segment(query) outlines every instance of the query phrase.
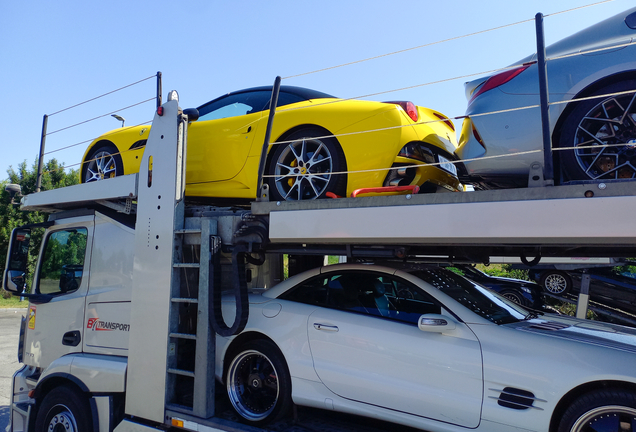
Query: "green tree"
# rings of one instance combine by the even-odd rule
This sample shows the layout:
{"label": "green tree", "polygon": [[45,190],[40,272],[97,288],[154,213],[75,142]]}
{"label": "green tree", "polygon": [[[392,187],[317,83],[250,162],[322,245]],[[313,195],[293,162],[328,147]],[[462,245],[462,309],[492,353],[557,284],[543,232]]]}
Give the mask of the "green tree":
{"label": "green tree", "polygon": [[[47,220],[47,214],[39,212],[25,212],[20,210],[18,205],[12,205],[10,195],[5,189],[6,185],[10,183],[19,184],[22,189],[22,194],[27,195],[35,192],[37,179],[37,160],[29,170],[24,160],[15,171],[12,166],[7,170],[8,179],[0,182],[0,268],[3,273],[6,260],[6,255],[12,230],[16,227],[27,224],[43,222]],[[44,164],[41,185],[41,191],[59,188],[79,183],[79,170],[66,171],[54,158]],[[29,263],[29,276],[32,281],[37,255],[44,230],[33,230],[31,239]],[[15,198],[15,202],[19,202],[19,198]],[[3,282],[0,280],[0,287]]]}

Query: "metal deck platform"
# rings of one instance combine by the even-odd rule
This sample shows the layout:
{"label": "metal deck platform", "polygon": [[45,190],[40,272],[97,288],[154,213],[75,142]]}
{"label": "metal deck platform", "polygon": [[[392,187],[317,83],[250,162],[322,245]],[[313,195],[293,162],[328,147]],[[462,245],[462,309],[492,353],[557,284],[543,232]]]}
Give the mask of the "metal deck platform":
{"label": "metal deck platform", "polygon": [[[468,192],[328,199],[300,202],[252,202],[251,213],[268,221],[270,248],[307,253],[317,246],[315,253],[330,252],[334,254],[351,255],[350,250],[361,247],[407,247],[410,254],[436,254],[452,256],[472,256],[480,262],[487,256],[587,256],[625,257],[636,256],[636,224],[633,216],[636,211],[636,180],[546,187]],[[53,212],[82,207],[106,206],[127,213],[136,211],[133,204],[137,197],[138,174],[133,174],[103,181],[79,185],[28,195],[23,198],[22,209]]]}

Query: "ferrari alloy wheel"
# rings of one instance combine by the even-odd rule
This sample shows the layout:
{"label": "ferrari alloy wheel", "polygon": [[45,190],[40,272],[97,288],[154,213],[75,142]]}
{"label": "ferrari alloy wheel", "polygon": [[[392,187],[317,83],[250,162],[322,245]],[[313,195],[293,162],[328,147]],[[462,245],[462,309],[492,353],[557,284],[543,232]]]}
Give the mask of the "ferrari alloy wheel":
{"label": "ferrari alloy wheel", "polygon": [[97,147],[87,158],[84,164],[82,177],[85,183],[96,181],[123,175],[123,165],[122,160],[116,148],[111,145],[103,145]]}
{"label": "ferrari alloy wheel", "polygon": [[227,371],[226,386],[229,399],[236,412],[244,421],[256,425],[264,424],[283,416],[291,406],[291,379],[284,358],[278,349],[272,342],[264,340],[256,340],[244,345],[231,360]]}
{"label": "ferrari alloy wheel", "polygon": [[270,188],[273,200],[279,201],[288,200],[310,200],[324,197],[328,191],[337,194],[345,194],[344,185],[347,174],[336,174],[346,170],[343,153],[335,138],[326,136],[328,132],[317,129],[304,129],[288,136],[276,149],[271,159],[269,173],[272,177],[270,179]]}
{"label": "ferrari alloy wheel", "polygon": [[570,277],[566,273],[558,271],[551,271],[543,274],[541,278],[540,283],[544,288],[548,292],[552,294],[559,295],[566,294],[571,290],[572,286],[572,282]]}
{"label": "ferrari alloy wheel", "polygon": [[615,389],[590,392],[580,397],[567,409],[562,418],[558,432],[631,432],[636,431],[636,396],[631,392]]}
{"label": "ferrari alloy wheel", "polygon": [[[560,146],[571,148],[573,150],[562,150],[560,155],[564,171],[568,180],[612,180],[630,178],[636,178],[636,80],[630,80],[604,87],[593,94],[608,96],[582,101],[567,118],[560,141]],[[624,94],[615,93],[628,92]]]}
{"label": "ferrari alloy wheel", "polygon": [[61,386],[55,388],[48,393],[43,400],[37,414],[35,425],[35,432],[92,432],[92,423],[90,417],[90,408],[87,399],[69,387],[65,386]]}

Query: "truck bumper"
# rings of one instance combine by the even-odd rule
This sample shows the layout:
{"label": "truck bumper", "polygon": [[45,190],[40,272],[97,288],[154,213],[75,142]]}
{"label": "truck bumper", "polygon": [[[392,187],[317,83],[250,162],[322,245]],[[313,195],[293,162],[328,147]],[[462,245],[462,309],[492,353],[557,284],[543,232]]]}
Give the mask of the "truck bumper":
{"label": "truck bumper", "polygon": [[31,418],[32,408],[36,400],[29,397],[29,391],[35,388],[37,380],[31,378],[36,372],[34,367],[24,366],[14,373],[12,380],[11,399],[9,423],[5,432],[28,432]]}

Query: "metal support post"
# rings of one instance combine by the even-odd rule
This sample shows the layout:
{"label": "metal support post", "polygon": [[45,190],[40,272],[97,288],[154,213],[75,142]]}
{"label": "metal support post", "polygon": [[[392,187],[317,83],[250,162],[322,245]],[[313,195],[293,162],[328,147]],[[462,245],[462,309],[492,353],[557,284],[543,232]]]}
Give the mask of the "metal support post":
{"label": "metal support post", "polygon": [[156,75],[157,79],[156,96],[156,98],[157,108],[162,105],[162,74],[159,70]]}
{"label": "metal support post", "polygon": [[589,297],[590,275],[585,270],[582,275],[581,286],[579,295],[578,299],[576,317],[579,318],[584,319],[586,318],[589,301]]}
{"label": "metal support post", "polygon": [[550,126],[548,91],[546,57],[545,46],[543,27],[543,14],[537,13],[535,17],[537,45],[537,54],[540,94],[540,104],[542,127],[544,162],[544,172],[543,176],[546,185],[554,185],[554,175]]}
{"label": "metal support post", "polygon": [[45,149],[45,142],[47,133],[48,115],[44,115],[43,119],[43,123],[41,137],[40,152],[38,162],[38,167],[36,184],[36,188],[35,192],[40,192],[43,172],[43,161]]}
{"label": "metal support post", "polygon": [[266,167],[266,163],[272,128],[280,87],[281,77],[277,76],[272,90],[272,94],[270,102],[270,107],[268,121],[259,165],[257,185],[257,201],[268,201],[269,199],[268,187],[263,181],[263,177]]}

